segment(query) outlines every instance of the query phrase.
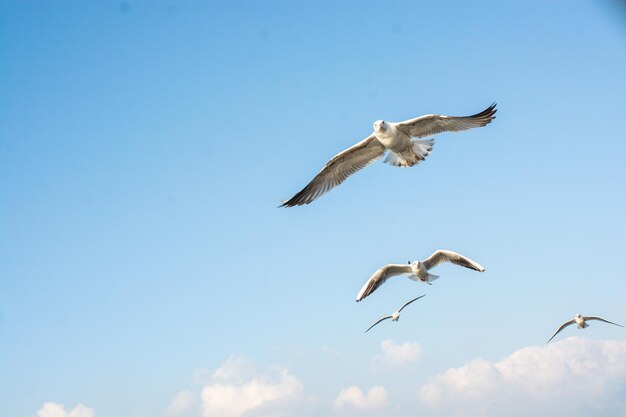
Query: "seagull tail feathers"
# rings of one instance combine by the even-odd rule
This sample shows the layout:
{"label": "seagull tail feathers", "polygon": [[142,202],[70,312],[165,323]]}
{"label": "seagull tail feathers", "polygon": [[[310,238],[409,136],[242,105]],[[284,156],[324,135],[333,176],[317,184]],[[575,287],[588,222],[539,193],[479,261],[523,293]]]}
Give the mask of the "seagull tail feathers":
{"label": "seagull tail feathers", "polygon": [[434,139],[423,139],[421,140],[412,140],[413,145],[411,149],[400,154],[390,151],[383,162],[398,167],[411,167],[425,160],[432,150],[434,145]]}
{"label": "seagull tail feathers", "polygon": [[431,283],[432,281],[437,280],[440,276],[428,273],[426,280],[427,283]]}
{"label": "seagull tail feathers", "polygon": [[434,139],[419,139],[417,140],[413,140],[413,145],[412,150],[417,156],[419,161],[423,160],[429,155],[433,148],[434,144]]}

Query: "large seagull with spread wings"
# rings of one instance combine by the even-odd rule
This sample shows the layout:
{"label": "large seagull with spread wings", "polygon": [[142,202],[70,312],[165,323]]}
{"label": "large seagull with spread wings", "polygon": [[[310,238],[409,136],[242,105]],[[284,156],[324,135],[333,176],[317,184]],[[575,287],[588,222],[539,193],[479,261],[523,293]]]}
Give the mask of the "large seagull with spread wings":
{"label": "large seagull with spread wings", "polygon": [[434,135],[445,131],[455,132],[488,125],[495,117],[496,104],[494,103],[483,111],[474,115],[462,117],[430,114],[397,123],[378,120],[373,124],[374,132],[367,138],[334,156],[313,179],[308,185],[290,199],[282,203],[281,207],[289,207],[308,204],[334,187],[342,183],[346,178],[382,157],[389,150],[384,162],[399,167],[411,167],[423,161],[430,153],[434,144],[434,139],[414,139]]}
{"label": "large seagull with spread wings", "polygon": [[484,267],[471,259],[452,251],[446,250],[437,250],[428,258],[422,261],[409,262],[408,264],[388,264],[377,270],[368,280],[363,286],[356,297],[357,302],[370,295],[390,278],[394,276],[402,275],[406,276],[412,280],[424,282],[428,284],[440,277],[428,272],[439,264],[449,262],[470,269],[481,272],[485,271]]}

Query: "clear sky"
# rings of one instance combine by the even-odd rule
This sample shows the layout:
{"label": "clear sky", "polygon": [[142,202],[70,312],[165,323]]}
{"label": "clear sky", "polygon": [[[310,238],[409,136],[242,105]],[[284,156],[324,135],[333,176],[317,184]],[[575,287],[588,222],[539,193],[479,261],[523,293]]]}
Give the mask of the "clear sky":
{"label": "clear sky", "polygon": [[[626,329],[595,322],[583,332],[571,327],[545,347],[557,326],[577,313],[601,316],[626,325],[626,283],[623,272],[626,226],[626,133],[626,13],[617,3],[584,1],[310,2],[282,1],[1,1],[0,6],[0,415],[10,417],[308,416],[334,415],[515,416],[514,412],[557,416],[626,415]],[[495,100],[498,104],[497,120],[485,128],[437,136],[433,153],[420,166],[402,170],[378,162],[307,207],[276,208],[304,186],[331,156],[370,134],[375,119],[399,121],[427,113],[466,115],[479,112]],[[484,274],[444,264],[433,272],[443,277],[430,287],[397,277],[358,305],[353,299],[365,280],[381,265],[425,258],[438,248],[459,251],[486,266]],[[373,321],[424,292],[426,296],[406,309],[398,323],[385,322],[363,335]],[[580,393],[569,381],[576,379],[593,392]]]}

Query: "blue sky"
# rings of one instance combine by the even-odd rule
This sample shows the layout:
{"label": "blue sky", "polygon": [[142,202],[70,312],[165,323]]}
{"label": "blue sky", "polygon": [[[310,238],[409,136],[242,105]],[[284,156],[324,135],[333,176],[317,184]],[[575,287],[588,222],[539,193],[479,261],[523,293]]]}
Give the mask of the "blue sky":
{"label": "blue sky", "polygon": [[[625,232],[626,138],[620,126],[626,115],[626,19],[618,3],[570,2],[193,2],[0,1],[0,326],[0,415],[31,417],[49,401],[70,409],[82,403],[100,416],[162,416],[178,392],[192,392],[191,406],[179,414],[210,416],[200,392],[216,386],[216,369],[255,369],[247,379],[223,383],[241,387],[251,380],[280,381],[275,369],[286,369],[300,384],[287,404],[274,400],[270,414],[289,413],[289,407],[345,414],[353,411],[332,405],[344,388],[383,386],[386,399],[360,412],[404,417],[420,409],[424,415],[456,415],[419,395],[421,389],[449,369],[462,367],[479,357],[495,363],[521,349],[542,345],[558,325],[578,312],[626,323],[625,284],[621,267]],[[498,102],[497,120],[486,128],[438,136],[433,153],[415,169],[396,169],[377,162],[309,206],[280,210],[276,206],[302,188],[331,156],[370,134],[373,120],[399,121],[427,113],[472,114]],[[445,265],[434,272],[443,277],[431,287],[399,279],[358,305],[353,297],[370,274],[383,264],[424,258],[441,247],[475,258],[488,269],[485,275]],[[568,350],[592,343],[625,343],[625,330],[596,323],[582,333],[569,328]],[[376,319],[423,292],[429,295],[405,310],[399,323],[382,324],[365,336],[362,332]],[[388,362],[385,339],[414,353],[400,369]],[[626,391],[626,372],[616,375],[615,384]],[[246,415],[265,415],[263,409],[249,409]],[[626,414],[623,401],[613,409]]]}

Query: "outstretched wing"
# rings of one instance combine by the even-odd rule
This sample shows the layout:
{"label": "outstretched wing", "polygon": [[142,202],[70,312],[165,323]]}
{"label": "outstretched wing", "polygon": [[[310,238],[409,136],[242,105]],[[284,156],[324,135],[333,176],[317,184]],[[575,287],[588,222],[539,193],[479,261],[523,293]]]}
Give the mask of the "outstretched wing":
{"label": "outstretched wing", "polygon": [[356,298],[357,302],[368,296],[384,283],[389,278],[396,275],[412,273],[411,266],[402,264],[388,264],[379,269],[372,275],[359,292]]}
{"label": "outstretched wing", "polygon": [[381,322],[387,319],[389,319],[393,317],[394,316],[390,315],[381,318],[368,328],[365,332],[366,333],[372,328]]}
{"label": "outstretched wing", "polygon": [[398,313],[399,313],[407,306],[413,302],[425,296],[427,294],[424,294],[405,303],[398,311]]}
{"label": "outstretched wing", "polygon": [[308,204],[334,187],[342,183],[349,176],[360,170],[375,161],[383,155],[385,151],[385,147],[378,141],[374,135],[372,135],[360,142],[334,156],[322,169],[309,184],[287,201],[281,204],[281,207],[290,207],[300,205]]}
{"label": "outstretched wing", "polygon": [[589,317],[584,317],[584,320],[596,320],[604,322],[615,325],[621,327],[625,327],[621,325],[607,320],[597,316],[587,316]]}
{"label": "outstretched wing", "polygon": [[485,268],[476,262],[455,252],[446,250],[437,250],[428,258],[421,263],[424,265],[428,271],[441,263],[448,262],[471,269],[481,272],[485,272]]}
{"label": "outstretched wing", "polygon": [[432,135],[446,131],[455,132],[488,125],[495,117],[496,109],[496,103],[493,103],[491,106],[479,113],[469,116],[460,117],[456,116],[437,115],[431,114],[422,116],[412,119],[397,123],[395,127],[412,137],[422,137]]}
{"label": "outstretched wing", "polygon": [[575,323],[575,319],[570,320],[562,324],[552,336],[546,343],[546,344],[550,342],[554,337],[566,327],[570,325]]}

